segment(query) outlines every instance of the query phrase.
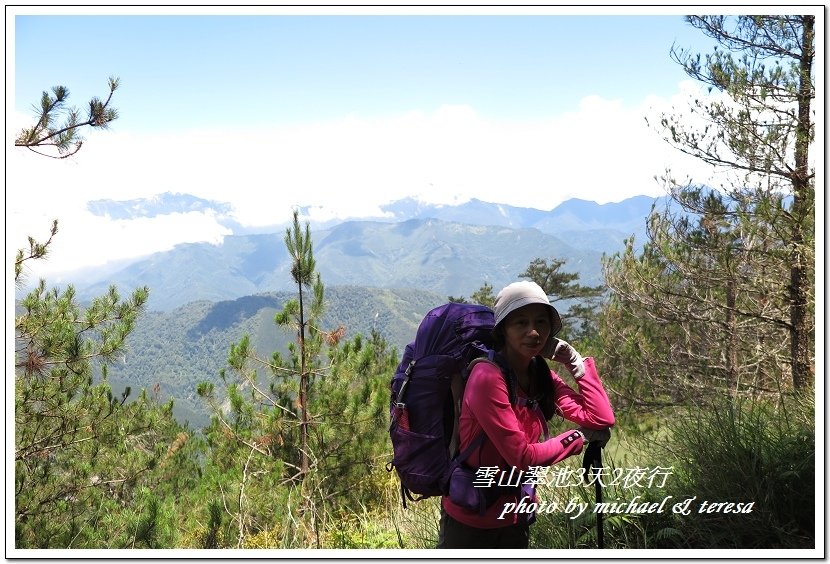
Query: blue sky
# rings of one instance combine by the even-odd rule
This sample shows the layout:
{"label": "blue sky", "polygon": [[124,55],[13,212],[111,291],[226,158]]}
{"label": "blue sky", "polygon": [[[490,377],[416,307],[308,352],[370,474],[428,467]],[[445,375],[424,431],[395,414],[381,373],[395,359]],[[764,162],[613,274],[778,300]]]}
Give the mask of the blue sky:
{"label": "blue sky", "polygon": [[[644,17],[610,16],[383,16],[21,16],[16,17],[15,88],[16,109],[24,112],[46,86],[61,80],[80,99],[97,94],[108,75],[120,75],[124,86],[116,98],[123,114],[118,129],[153,130],[212,125],[260,125],[336,119],[344,115],[381,116],[418,109],[431,110],[446,104],[467,104],[490,118],[537,118],[577,110],[580,100],[592,94],[634,105],[648,95],[671,95],[685,75],[668,55],[671,44],[700,45],[705,38],[676,15]],[[42,38],[71,36],[71,57],[55,57],[53,43]]]}
{"label": "blue sky", "polygon": [[[280,230],[296,206],[309,207],[308,220],[378,216],[382,205],[407,196],[442,205],[474,199],[547,210],[574,196],[606,204],[641,194],[660,196],[664,188],[654,179],[668,168],[702,179],[709,172],[669,147],[644,118],[683,107],[698,88],[668,56],[672,44],[708,53],[712,41],[684,22],[681,11],[663,7],[634,10],[583,8],[580,16],[561,8],[490,9],[402,8],[231,9],[179,8],[121,8],[7,8],[7,139],[32,122],[31,107],[45,90],[58,83],[70,88],[70,104],[82,109],[92,96],[106,96],[107,76],[118,76],[122,82],[112,101],[120,116],[107,131],[84,131],[84,149],[67,160],[48,159],[22,149],[7,150],[7,253],[25,245],[27,235],[44,238],[53,218],[62,225],[49,260],[33,265],[32,276],[59,276],[71,270],[137,258],[185,242],[218,242],[231,233]],[[169,201],[168,193],[185,194],[201,202],[195,208],[121,218],[102,213],[101,201]]]}

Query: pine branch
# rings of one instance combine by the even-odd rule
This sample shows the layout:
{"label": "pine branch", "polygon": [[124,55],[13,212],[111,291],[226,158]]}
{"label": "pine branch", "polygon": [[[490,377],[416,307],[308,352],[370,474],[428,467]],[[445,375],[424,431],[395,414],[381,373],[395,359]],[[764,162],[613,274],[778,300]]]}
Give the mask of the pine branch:
{"label": "pine branch", "polygon": [[[118,116],[117,110],[109,107],[112,97],[120,82],[118,78],[109,77],[109,94],[103,103],[98,97],[92,98],[88,105],[88,117],[84,122],[78,122],[78,111],[73,108],[68,110],[68,116],[64,125],[57,129],[49,127],[54,120],[54,114],[62,109],[65,102],[69,95],[69,90],[63,86],[53,87],[54,98],[44,91],[42,97],[36,124],[32,127],[21,130],[15,141],[16,147],[25,147],[39,155],[59,159],[64,159],[77,153],[83,145],[83,139],[79,137],[78,132],[82,127],[95,127],[106,129]],[[59,155],[53,155],[34,149],[38,147],[55,147]],[[74,142],[74,147],[69,146]]]}

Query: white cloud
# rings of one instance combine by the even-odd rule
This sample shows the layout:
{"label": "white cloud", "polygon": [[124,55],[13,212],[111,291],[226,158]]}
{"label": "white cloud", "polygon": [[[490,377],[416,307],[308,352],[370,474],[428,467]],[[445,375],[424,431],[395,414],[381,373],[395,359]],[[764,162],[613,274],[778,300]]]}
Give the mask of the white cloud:
{"label": "white cloud", "polygon": [[[59,222],[59,230],[51,245],[47,260],[31,261],[26,263],[27,278],[34,279],[39,277],[56,275],[54,282],[61,282],[60,273],[69,273],[80,268],[101,267],[113,261],[144,256],[169,249],[180,243],[203,242],[218,244],[230,231],[217,223],[212,213],[178,213],[152,218],[141,218],[133,220],[112,220],[76,210],[67,210],[67,212],[55,214]],[[52,218],[42,215],[34,221],[28,220],[25,225],[31,228],[29,234],[41,242],[47,239]],[[16,241],[18,247],[27,248],[25,235]]]}
{"label": "white cloud", "polygon": [[430,203],[449,204],[472,199],[550,210],[566,199],[576,197],[606,203],[641,194],[659,195],[662,189],[652,178],[680,158],[643,120],[646,111],[658,103],[668,108],[669,101],[649,100],[634,108],[593,96],[584,99],[578,111],[547,119],[520,121],[490,120],[467,106],[444,106],[432,112],[415,111],[382,119],[350,115],[335,121],[256,130],[205,129],[141,135],[118,131],[117,122],[110,131],[86,133],[87,141],[77,156],[63,160],[47,159],[17,148],[7,155],[7,200],[8,246],[23,247],[27,236],[46,232],[53,218],[60,219],[61,231],[53,246],[53,257],[43,268],[51,272],[169,249],[177,242],[218,241],[227,232],[212,214],[195,213],[128,221],[114,221],[94,216],[85,209],[88,200],[146,198],[164,192],[180,192],[232,204],[234,219],[245,226],[266,226],[288,221],[293,206],[311,206],[314,219],[379,214],[378,206],[410,195]]}

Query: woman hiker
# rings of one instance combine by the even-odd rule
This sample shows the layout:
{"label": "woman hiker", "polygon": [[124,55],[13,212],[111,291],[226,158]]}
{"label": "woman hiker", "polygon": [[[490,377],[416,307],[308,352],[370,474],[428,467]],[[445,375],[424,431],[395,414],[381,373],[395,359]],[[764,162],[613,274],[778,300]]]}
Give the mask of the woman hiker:
{"label": "woman hiker", "polygon": [[[581,452],[588,442],[598,441],[603,446],[608,440],[615,417],[607,395],[598,376],[593,358],[583,358],[569,343],[554,338],[562,327],[560,316],[541,287],[529,280],[511,283],[499,292],[494,306],[495,320],[494,334],[495,362],[477,362],[472,366],[463,394],[459,423],[461,453],[477,441],[464,463],[481,479],[482,469],[527,472],[532,467],[550,466]],[[443,496],[438,548],[527,548],[529,543],[529,526],[536,515],[520,510],[537,500],[532,486],[505,488],[476,487],[475,495],[492,495],[476,509],[455,502],[456,494]],[[540,442],[547,420],[558,414],[579,427]],[[546,365],[544,357],[561,363],[575,384],[576,390]],[[469,484],[463,484],[469,496]]]}

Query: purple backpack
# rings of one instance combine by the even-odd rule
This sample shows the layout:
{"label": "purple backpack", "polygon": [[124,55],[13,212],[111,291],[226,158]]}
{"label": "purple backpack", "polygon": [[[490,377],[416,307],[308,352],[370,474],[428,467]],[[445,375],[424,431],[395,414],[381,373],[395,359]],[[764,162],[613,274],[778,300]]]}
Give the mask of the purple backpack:
{"label": "purple backpack", "polygon": [[448,495],[450,473],[466,456],[456,456],[457,444],[457,418],[468,366],[474,359],[487,356],[491,349],[494,314],[487,306],[456,303],[448,303],[429,311],[420,324],[414,341],[407,345],[402,359],[391,382],[390,411],[390,435],[393,448],[393,459],[387,466],[388,471],[395,469],[400,480],[404,508],[407,500],[413,501],[432,496]]}

